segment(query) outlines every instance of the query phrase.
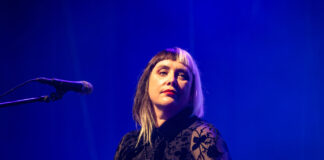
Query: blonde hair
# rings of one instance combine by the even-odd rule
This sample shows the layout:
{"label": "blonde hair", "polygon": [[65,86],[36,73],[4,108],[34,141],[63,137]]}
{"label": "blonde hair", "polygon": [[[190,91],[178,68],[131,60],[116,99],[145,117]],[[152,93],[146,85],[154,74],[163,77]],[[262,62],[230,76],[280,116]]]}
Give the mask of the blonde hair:
{"label": "blonde hair", "polygon": [[191,72],[193,76],[191,92],[193,110],[192,114],[198,117],[202,117],[204,113],[203,106],[203,96],[200,77],[199,71],[197,66],[194,60],[188,52],[180,48],[174,47],[176,48],[169,48],[162,51],[155,55],[149,62],[139,80],[137,87],[136,93],[134,98],[133,111],[133,117],[136,123],[141,126],[140,132],[138,137],[137,146],[142,139],[143,144],[151,144],[151,137],[155,124],[155,115],[151,101],[148,94],[149,80],[150,75],[153,69],[157,63],[163,60],[171,59],[172,60],[177,61],[187,66]]}

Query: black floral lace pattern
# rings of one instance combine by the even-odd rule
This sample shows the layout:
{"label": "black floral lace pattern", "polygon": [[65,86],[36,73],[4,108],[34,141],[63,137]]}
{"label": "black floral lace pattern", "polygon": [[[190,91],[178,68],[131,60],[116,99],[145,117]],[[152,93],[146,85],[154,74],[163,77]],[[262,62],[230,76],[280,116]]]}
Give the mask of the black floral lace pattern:
{"label": "black floral lace pattern", "polygon": [[122,139],[117,149],[115,156],[115,160],[129,160],[134,159],[143,160],[147,159],[162,160],[188,160],[192,159],[207,160],[211,159],[216,160],[229,160],[230,158],[226,145],[219,133],[217,129],[210,124],[196,117],[193,117],[188,114],[181,114],[174,119],[169,120],[159,128],[154,131],[152,137],[152,145],[144,144],[140,144],[135,148],[139,131],[128,132]]}
{"label": "black floral lace pattern", "polygon": [[227,150],[228,150],[226,145],[220,136],[218,130],[211,125],[202,121],[198,121],[195,127],[191,128],[189,128],[193,131],[192,138],[192,145],[191,149],[194,155],[195,159],[201,160],[210,159],[217,159],[215,160],[222,159],[229,159]]}

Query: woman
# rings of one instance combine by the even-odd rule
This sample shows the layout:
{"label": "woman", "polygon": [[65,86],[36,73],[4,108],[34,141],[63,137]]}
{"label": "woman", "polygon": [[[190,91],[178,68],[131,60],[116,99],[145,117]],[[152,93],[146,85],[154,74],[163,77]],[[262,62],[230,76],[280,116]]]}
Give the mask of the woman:
{"label": "woman", "polygon": [[133,112],[133,118],[141,127],[140,131],[133,131],[128,133],[122,138],[115,155],[115,160],[124,159],[213,159],[225,160],[230,159],[226,145],[219,133],[212,125],[200,119],[203,115],[203,97],[200,78],[199,71],[195,62],[188,52],[179,48],[170,48],[160,52],[152,58],[146,67],[138,83],[136,94],[134,99]]}

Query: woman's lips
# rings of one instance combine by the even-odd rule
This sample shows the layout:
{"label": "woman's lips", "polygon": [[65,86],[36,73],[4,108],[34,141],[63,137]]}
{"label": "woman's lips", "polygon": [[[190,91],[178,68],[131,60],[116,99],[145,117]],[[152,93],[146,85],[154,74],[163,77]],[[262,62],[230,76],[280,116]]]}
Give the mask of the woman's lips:
{"label": "woman's lips", "polygon": [[174,92],[170,91],[164,91],[166,92],[162,92],[168,95],[176,95]]}
{"label": "woman's lips", "polygon": [[166,94],[166,95],[175,96],[176,95],[176,91],[172,90],[166,90],[162,92]]}

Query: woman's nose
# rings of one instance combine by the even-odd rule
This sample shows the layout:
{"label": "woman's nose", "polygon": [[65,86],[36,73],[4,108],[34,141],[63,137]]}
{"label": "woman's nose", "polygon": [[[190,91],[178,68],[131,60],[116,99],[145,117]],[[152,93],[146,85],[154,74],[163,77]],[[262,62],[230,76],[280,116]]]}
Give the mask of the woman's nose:
{"label": "woman's nose", "polygon": [[175,74],[169,74],[168,79],[168,85],[175,85],[176,83],[176,78]]}

